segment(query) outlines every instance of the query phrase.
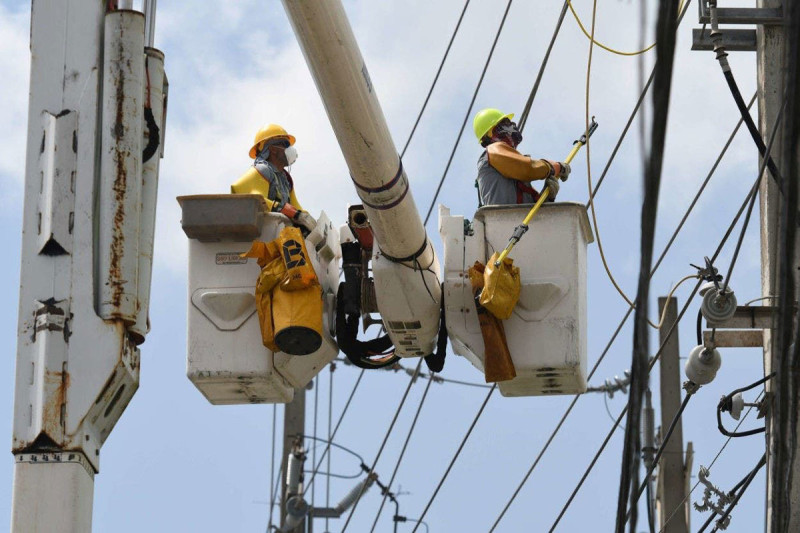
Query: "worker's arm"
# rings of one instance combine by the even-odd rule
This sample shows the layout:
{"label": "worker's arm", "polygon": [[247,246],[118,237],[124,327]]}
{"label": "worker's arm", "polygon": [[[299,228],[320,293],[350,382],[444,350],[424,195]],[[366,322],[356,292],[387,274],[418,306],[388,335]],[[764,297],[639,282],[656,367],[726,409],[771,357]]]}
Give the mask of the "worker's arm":
{"label": "worker's arm", "polygon": [[491,144],[487,147],[488,163],[505,177],[525,182],[544,179],[553,174],[553,166],[549,161],[536,159],[530,157],[522,154],[508,145],[502,142],[496,142]]}

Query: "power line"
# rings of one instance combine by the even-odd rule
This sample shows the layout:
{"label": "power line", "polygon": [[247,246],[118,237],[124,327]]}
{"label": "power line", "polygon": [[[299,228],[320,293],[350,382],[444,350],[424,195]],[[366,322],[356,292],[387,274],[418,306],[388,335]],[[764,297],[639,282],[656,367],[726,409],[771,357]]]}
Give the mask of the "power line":
{"label": "power line", "polygon": [[466,0],[455,28],[452,34],[443,57],[441,61],[433,81],[428,92],[424,102],[420,110],[407,140],[400,155],[401,160],[402,159],[415,133],[422,116],[426,108],[430,98],[436,85],[453,43],[470,2],[470,0]]}
{"label": "power line", "polygon": [[[378,461],[390,436],[411,388],[416,377],[411,377],[409,382],[388,429],[374,461],[371,467],[367,473],[368,476],[373,474]],[[342,533],[345,532],[360,501],[363,496],[366,485],[363,485],[356,499],[351,508],[346,521],[342,529]],[[417,367],[418,372],[423,360],[424,359],[420,357]]]}
{"label": "power line", "polygon": [[[659,533],[663,533],[667,525],[671,520],[684,506],[686,502],[694,491],[699,485],[700,485],[700,481],[697,480],[690,491],[670,514],[664,522]],[[706,469],[710,472],[711,469],[724,451],[732,439],[733,438],[729,436],[725,441]],[[738,430],[747,418],[754,407],[750,405],[734,429],[734,432]],[[764,390],[762,390],[756,400],[756,404],[764,394]]]}
{"label": "power line", "polygon": [[503,28],[513,0],[509,0],[506,7],[487,59],[469,105],[449,158],[442,176],[440,180],[423,223],[427,224],[445,179],[447,175],[460,141],[462,134],[471,114],[472,108],[484,78]]}
{"label": "power line", "polygon": [[549,59],[552,49],[559,33],[568,8],[568,0],[565,0],[555,28],[549,44],[541,64],[534,84],[518,121],[519,132],[523,132],[534,100],[538,91],[539,86]]}
{"label": "power line", "polygon": [[[717,522],[717,523],[711,533],[717,532],[721,525],[729,517],[732,510],[736,506],[746,490],[759,471],[766,463],[766,454],[764,454],[754,469],[747,475],[734,499]],[[698,533],[702,533],[705,530],[709,523],[708,521]]]}
{"label": "power line", "polygon": [[[629,492],[638,482],[641,446],[640,422],[643,399],[649,376],[648,360],[649,338],[647,311],[650,287],[650,272],[652,263],[659,192],[663,165],[665,141],[674,64],[678,9],[674,2],[661,0],[657,22],[657,40],[653,102],[653,112],[650,151],[645,171],[644,196],[641,212],[641,253],[638,286],[634,319],[633,350],[631,368],[631,384],[629,394],[629,405],[622,459],[616,527],[617,533],[624,533]],[[635,495],[630,493],[630,527],[634,532],[637,524],[637,502],[643,487]],[[653,463],[657,462],[664,447],[691,394],[688,394],[684,403],[670,426],[670,431],[661,446]],[[592,36],[594,33],[594,13],[593,9]],[[587,72],[587,95],[589,82]],[[588,123],[588,101],[587,97],[587,119]],[[591,65],[591,46],[589,62]]]}
{"label": "power line", "polygon": [[[431,384],[434,380],[434,373],[431,373],[409,430],[407,436],[397,460],[396,464],[389,481],[387,487],[391,488],[403,459],[412,435],[414,431],[421,411],[426,399]],[[384,495],[370,531],[374,532],[379,519],[386,502],[389,493],[387,490]]]}
{"label": "power line", "polygon": [[496,388],[496,384],[494,384],[486,396],[478,412],[472,422],[466,434],[463,439],[435,490],[428,502],[424,510],[419,519],[420,521],[412,531],[412,533],[416,532],[421,522],[424,518],[449,474],[453,466],[458,458],[483,411]]}
{"label": "power line", "polygon": [[[348,399],[344,407],[335,427],[328,440],[331,442],[335,436],[349,407],[364,374],[364,369],[362,369],[352,389]],[[312,473],[311,477],[304,490],[302,495],[303,497],[313,483],[314,479],[330,449],[330,444],[328,444],[322,454]]]}

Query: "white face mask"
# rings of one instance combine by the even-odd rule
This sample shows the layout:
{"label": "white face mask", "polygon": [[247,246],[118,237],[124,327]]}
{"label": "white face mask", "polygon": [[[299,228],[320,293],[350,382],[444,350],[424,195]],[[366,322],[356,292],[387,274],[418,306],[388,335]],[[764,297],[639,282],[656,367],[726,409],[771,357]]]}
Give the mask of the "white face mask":
{"label": "white face mask", "polygon": [[297,160],[298,154],[296,148],[292,146],[287,147],[284,152],[287,162],[287,166],[291,166]]}

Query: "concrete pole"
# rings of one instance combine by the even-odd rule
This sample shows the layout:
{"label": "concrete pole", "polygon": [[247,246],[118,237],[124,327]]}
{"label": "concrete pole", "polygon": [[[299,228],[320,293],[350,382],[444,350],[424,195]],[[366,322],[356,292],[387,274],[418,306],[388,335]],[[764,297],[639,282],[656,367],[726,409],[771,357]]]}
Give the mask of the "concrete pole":
{"label": "concrete pole", "polygon": [[[782,105],[784,90],[784,54],[785,28],[780,25],[762,25],[757,28],[757,70],[759,130],[766,144],[769,140],[775,120]],[[761,180],[760,197],[761,229],[761,262],[762,296],[775,296],[778,284],[777,277],[777,246],[779,229],[780,197],[777,186],[772,179],[766,177]],[[775,466],[771,458],[774,453],[774,443],[771,414],[768,410],[766,422],[767,483],[766,498],[767,531],[772,531],[772,506],[773,497],[772,480]],[[770,331],[764,331],[764,374],[769,374],[773,369],[772,336]],[[782,132],[779,127],[770,153],[779,169],[784,169]],[[757,8],[786,8],[784,0],[757,0]],[[768,398],[772,394],[773,382],[768,380],[766,387]],[[795,530],[799,530],[800,525],[793,519]],[[794,494],[791,501],[797,501],[799,494]]]}
{"label": "concrete pole", "polygon": [[[286,472],[288,472],[288,464],[289,456],[292,452],[296,439],[305,434],[305,410],[306,388],[295,389],[294,398],[291,402],[285,405],[284,418],[282,467],[281,471],[284,475],[281,481],[281,505],[280,510],[281,524],[282,528],[286,522],[286,504],[288,497],[292,495],[287,493]],[[305,527],[305,521],[304,521],[290,532],[292,533],[304,533]]]}
{"label": "concrete pole", "polygon": [[[686,490],[686,476],[690,474],[685,469],[683,447],[682,422],[678,420],[672,435],[666,445],[659,464],[659,485],[663,488],[660,492],[659,513],[659,530],[665,533],[689,533],[688,513],[684,510],[690,503]],[[673,297],[669,301],[664,297],[659,297],[659,316],[667,306],[664,322],[659,331],[659,342],[664,345],[659,364],[660,373],[661,431],[666,431],[681,406],[681,367],[679,359],[679,344],[677,320],[677,301]],[[664,344],[668,333],[674,324],[675,330],[668,341]],[[680,511],[674,512],[679,507],[684,507]]]}

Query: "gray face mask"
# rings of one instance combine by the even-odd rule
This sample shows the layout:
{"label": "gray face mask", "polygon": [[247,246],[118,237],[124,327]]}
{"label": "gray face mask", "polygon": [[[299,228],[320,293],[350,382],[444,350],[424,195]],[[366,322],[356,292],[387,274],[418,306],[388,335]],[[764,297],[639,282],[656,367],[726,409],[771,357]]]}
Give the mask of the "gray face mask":
{"label": "gray face mask", "polygon": [[298,156],[297,150],[294,146],[290,146],[285,149],[284,153],[287,161],[287,166],[291,166],[296,161]]}

